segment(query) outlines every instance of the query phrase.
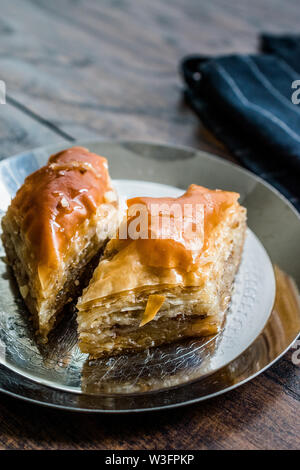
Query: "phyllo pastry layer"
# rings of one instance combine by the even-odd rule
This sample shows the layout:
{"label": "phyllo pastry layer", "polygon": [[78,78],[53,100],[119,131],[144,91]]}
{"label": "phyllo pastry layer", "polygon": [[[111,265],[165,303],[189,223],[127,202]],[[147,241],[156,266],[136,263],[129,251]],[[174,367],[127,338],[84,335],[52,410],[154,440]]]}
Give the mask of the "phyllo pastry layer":
{"label": "phyllo pastry layer", "polygon": [[26,178],[24,183],[15,196],[2,220],[3,233],[2,238],[8,262],[12,267],[19,286],[20,292],[32,314],[35,326],[42,338],[46,338],[64,304],[71,300],[79,284],[79,279],[83,271],[105,242],[116,230],[118,221],[118,205],[117,196],[111,185],[106,159],[93,153],[82,147],[74,147],[51,156],[47,164]]}
{"label": "phyllo pastry layer", "polygon": [[[246,210],[237,202],[239,194],[217,190],[211,190],[192,184],[185,194],[178,198],[135,198],[127,201],[128,209],[126,220],[122,223],[117,237],[107,244],[104,254],[89,284],[77,303],[80,349],[94,357],[117,354],[123,351],[136,351],[185,338],[212,335],[218,332],[222,326],[230,300],[233,281],[240,262],[246,227]],[[145,209],[136,218],[131,210],[135,206]],[[132,229],[139,226],[138,236]]]}

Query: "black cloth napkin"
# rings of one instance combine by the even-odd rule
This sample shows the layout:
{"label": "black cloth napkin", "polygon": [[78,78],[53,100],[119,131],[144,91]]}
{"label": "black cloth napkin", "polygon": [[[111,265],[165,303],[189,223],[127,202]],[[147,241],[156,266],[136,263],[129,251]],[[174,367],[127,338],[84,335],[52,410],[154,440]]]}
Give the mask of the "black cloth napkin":
{"label": "black cloth napkin", "polygon": [[199,116],[206,127],[212,131],[246,167],[268,181],[283,193],[300,210],[300,106],[292,102],[292,94],[298,90],[292,87],[293,82],[300,79],[300,36],[283,36],[263,35],[261,39],[261,53],[256,55],[231,55],[220,57],[189,56],[184,58],[181,64],[181,71],[186,85],[185,98]]}

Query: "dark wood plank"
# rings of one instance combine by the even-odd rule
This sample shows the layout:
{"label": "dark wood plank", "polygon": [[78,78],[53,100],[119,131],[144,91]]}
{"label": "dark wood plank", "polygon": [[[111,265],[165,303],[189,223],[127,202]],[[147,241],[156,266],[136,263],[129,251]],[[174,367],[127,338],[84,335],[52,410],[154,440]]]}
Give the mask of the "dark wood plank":
{"label": "dark wood plank", "polygon": [[[8,31],[5,42],[0,45],[0,52],[3,76],[13,97],[37,113],[77,138],[99,135],[116,138],[133,138],[171,142],[190,145],[224,154],[223,150],[213,146],[195,116],[181,102],[181,82],[178,72],[178,63],[185,54],[196,52],[207,54],[225,53],[234,50],[246,52],[256,50],[258,25],[247,20],[248,10],[232,14],[233,6],[228,10],[221,0],[211,3],[197,0],[164,2],[156,0],[152,2],[131,0],[118,2],[117,7],[112,8],[110,2],[80,1],[27,2],[17,1],[13,4],[7,1],[3,8],[3,27]],[[272,14],[268,25],[279,28],[280,18],[275,21]],[[298,17],[292,10],[290,18],[295,24]]]}
{"label": "dark wood plank", "polygon": [[[0,448],[51,449],[202,449],[279,449],[300,448],[300,427],[298,418],[299,403],[292,396],[285,394],[285,387],[275,382],[264,374],[251,382],[227,394],[204,403],[170,411],[128,416],[113,416],[81,415],[36,407],[2,396],[0,404],[1,425]],[[300,376],[298,368],[296,373],[298,384]]]}
{"label": "dark wood plank", "polygon": [[[200,124],[198,120],[181,101],[182,84],[178,72],[178,63],[182,56],[192,53],[217,54],[236,52],[253,52],[257,49],[259,32],[300,32],[300,12],[298,0],[235,1],[231,0],[104,0],[100,2],[93,0],[26,0],[2,0],[0,24],[0,79],[5,80],[9,97],[8,105],[0,105],[0,158],[26,149],[55,142],[90,137],[147,139],[189,145],[211,151],[230,158],[228,154]],[[97,416],[66,413],[26,404],[5,396],[0,395],[0,449],[73,449],[166,449],[234,449],[238,448],[261,449],[299,448],[299,390],[300,368],[292,363],[290,352],[268,371],[250,383],[209,402],[167,412],[132,416]]]}
{"label": "dark wood plank", "polygon": [[37,120],[31,116],[31,113],[26,113],[13,105],[10,104],[10,100],[6,102],[8,103],[0,105],[0,159],[11,156],[19,152],[23,151],[44,145],[71,141],[66,136],[52,128],[50,123],[49,128],[43,121]]}
{"label": "dark wood plank", "polygon": [[178,72],[179,61],[185,54],[196,52],[203,54],[220,54],[234,51],[245,52],[255,51],[257,44],[257,35],[262,26],[267,30],[282,31],[291,23],[300,30],[300,12],[292,2],[282,18],[283,2],[267,0],[262,7],[260,1],[234,3],[217,0],[210,2],[195,0],[173,0],[172,2],[137,0],[118,1],[114,8],[109,1],[62,1],[32,0],[25,3],[21,0],[3,2],[2,29],[5,33],[5,40],[0,43],[1,73],[13,98],[67,133],[77,138],[100,136],[108,138],[134,138],[170,142],[197,147],[224,155],[223,147],[216,147],[193,114],[184,105],[181,100],[182,85]]}

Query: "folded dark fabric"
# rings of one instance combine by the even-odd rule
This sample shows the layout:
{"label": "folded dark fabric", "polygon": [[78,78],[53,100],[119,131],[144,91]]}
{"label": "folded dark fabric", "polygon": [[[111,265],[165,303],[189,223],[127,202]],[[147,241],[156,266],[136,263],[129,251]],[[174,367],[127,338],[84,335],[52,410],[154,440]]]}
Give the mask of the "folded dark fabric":
{"label": "folded dark fabric", "polygon": [[279,189],[300,211],[300,106],[292,102],[292,95],[295,90],[291,84],[296,80],[300,80],[300,36],[282,36],[262,35],[262,53],[255,55],[232,55],[213,58],[197,56],[190,56],[183,59],[181,69],[186,85],[185,95],[188,102],[200,117],[206,127],[212,131],[246,167],[262,177]]}

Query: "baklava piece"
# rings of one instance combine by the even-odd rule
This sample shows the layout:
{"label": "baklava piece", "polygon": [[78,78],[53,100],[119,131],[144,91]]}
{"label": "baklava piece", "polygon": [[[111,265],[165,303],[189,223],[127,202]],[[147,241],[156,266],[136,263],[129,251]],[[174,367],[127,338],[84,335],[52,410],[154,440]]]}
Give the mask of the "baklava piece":
{"label": "baklava piece", "polygon": [[30,311],[36,328],[41,338],[45,341],[64,305],[71,300],[78,287],[80,277],[90,260],[97,254],[104,243],[116,231],[119,217],[117,196],[111,185],[106,159],[93,153],[82,147],[74,147],[51,156],[47,164],[26,178],[24,183],[15,196],[2,220],[3,240],[8,262],[12,267],[22,296]]}
{"label": "baklava piece", "polygon": [[[91,358],[131,351],[137,351],[186,338],[214,335],[222,328],[231,296],[232,286],[240,261],[244,242],[246,225],[246,211],[237,201],[240,196],[236,193],[208,189],[192,184],[185,194],[178,198],[135,198],[127,201],[128,208],[126,221],[122,223],[117,237],[107,244],[104,255],[94,273],[89,285],[78,302],[79,345],[82,352],[89,353]],[[145,208],[147,217],[133,216],[131,209],[136,206]],[[146,219],[148,223],[146,231],[141,230],[138,237],[132,229],[142,224]],[[168,208],[171,215],[169,229],[167,224],[163,227]],[[183,209],[178,211],[171,212],[174,207]],[[161,212],[157,213],[157,207],[162,207]]]}

